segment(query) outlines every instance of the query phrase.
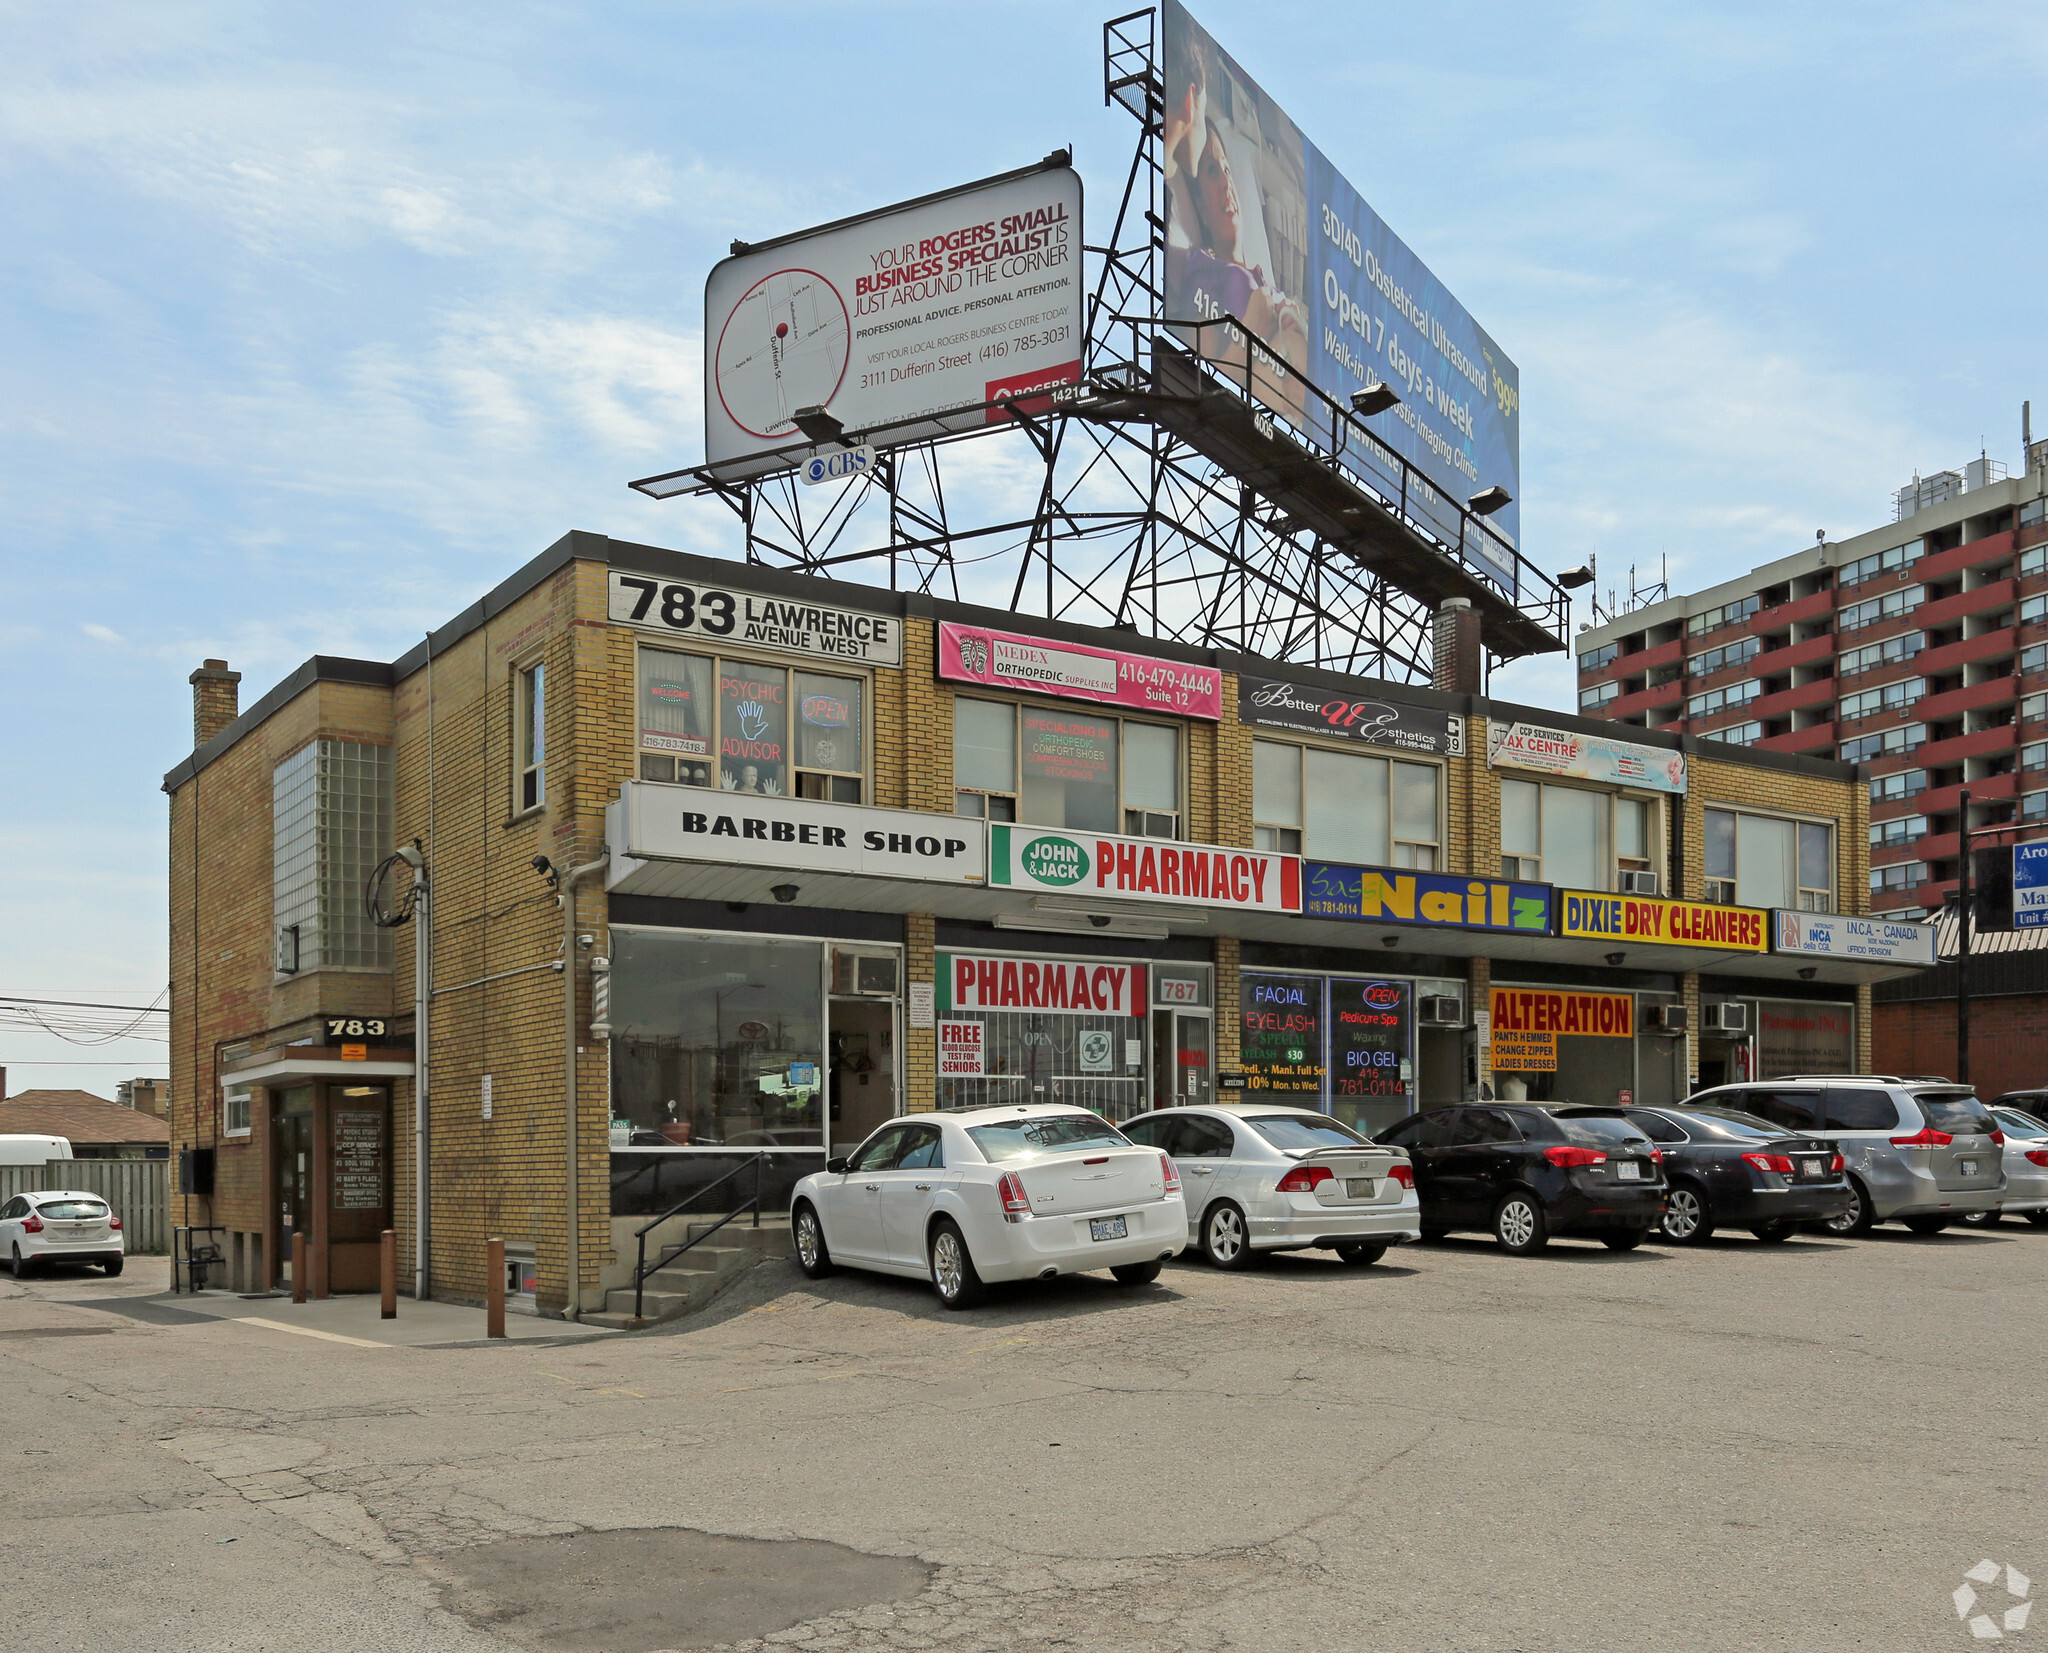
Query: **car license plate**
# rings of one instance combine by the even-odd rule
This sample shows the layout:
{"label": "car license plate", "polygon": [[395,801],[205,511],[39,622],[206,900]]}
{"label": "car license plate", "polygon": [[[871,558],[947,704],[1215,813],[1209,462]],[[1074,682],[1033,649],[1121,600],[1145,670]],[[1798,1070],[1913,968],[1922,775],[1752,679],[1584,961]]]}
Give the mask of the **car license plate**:
{"label": "car license plate", "polygon": [[1641,1180],[1642,1176],[1641,1169],[1637,1164],[1631,1161],[1618,1161],[1615,1166],[1617,1177],[1621,1180]]}
{"label": "car license plate", "polygon": [[1347,1198],[1356,1199],[1369,1199],[1374,1197],[1376,1186],[1374,1179],[1368,1178],[1347,1178],[1346,1183]]}
{"label": "car license plate", "polygon": [[1969,1159],[1959,1161],[1959,1169],[1961,1176],[1972,1177],[1978,1175],[1978,1161]]}
{"label": "car license plate", "polygon": [[1123,1216],[1117,1216],[1112,1218],[1091,1220],[1091,1239],[1096,1242],[1127,1238],[1127,1219]]}
{"label": "car license plate", "polygon": [[1803,1173],[1810,1177],[1822,1176],[1825,1171],[1825,1162],[1818,1159],[1808,1159],[1800,1161]]}

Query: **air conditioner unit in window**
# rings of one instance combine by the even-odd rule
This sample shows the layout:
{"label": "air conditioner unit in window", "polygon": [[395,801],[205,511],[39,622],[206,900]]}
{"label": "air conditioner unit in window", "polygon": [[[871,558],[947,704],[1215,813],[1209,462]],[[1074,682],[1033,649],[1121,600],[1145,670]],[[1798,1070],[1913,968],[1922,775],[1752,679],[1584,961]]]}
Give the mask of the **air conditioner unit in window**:
{"label": "air conditioner unit in window", "polygon": [[1717,904],[1734,904],[1736,899],[1736,888],[1733,879],[1718,879],[1710,878],[1705,881],[1705,900]]}
{"label": "air conditioner unit in window", "polygon": [[1652,871],[1625,871],[1620,872],[1620,892],[1625,895],[1656,897],[1659,893],[1659,875]]}
{"label": "air conditioner unit in window", "polygon": [[1462,1001],[1455,995],[1425,995],[1417,999],[1417,1024],[1426,1027],[1461,1027],[1464,1021]]}
{"label": "air conditioner unit in window", "polygon": [[1649,1017],[1650,1026],[1657,1031],[1669,1033],[1684,1033],[1689,1025],[1687,1006],[1677,1003],[1663,1003],[1652,1007]]}
{"label": "air conditioner unit in window", "polygon": [[1746,1004],[1734,1002],[1723,1002],[1704,1006],[1702,1013],[1703,1027],[1708,1030],[1726,1033],[1746,1033],[1749,1027],[1748,1008]]}

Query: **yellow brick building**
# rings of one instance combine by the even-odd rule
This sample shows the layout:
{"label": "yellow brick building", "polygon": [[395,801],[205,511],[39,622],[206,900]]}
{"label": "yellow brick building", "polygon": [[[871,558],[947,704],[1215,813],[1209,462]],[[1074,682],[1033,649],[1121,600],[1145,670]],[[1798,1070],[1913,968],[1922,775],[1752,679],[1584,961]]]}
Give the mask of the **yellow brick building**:
{"label": "yellow brick building", "polygon": [[[572,534],[394,663],[314,658],[242,712],[224,662],[194,672],[195,751],[170,774],[174,1148],[179,1218],[219,1245],[244,1290],[276,1285],[303,1236],[309,1290],[369,1289],[379,1231],[395,1229],[406,1283],[457,1300],[481,1296],[486,1238],[505,1238],[515,1303],[543,1313],[601,1314],[627,1278],[631,1231],[725,1176],[706,1201],[723,1209],[758,1176],[771,1211],[794,1179],[895,1112],[987,1100],[1070,1100],[1121,1119],[1156,1105],[1249,1092],[1309,1101],[1372,1130],[1417,1107],[1487,1094],[1659,1100],[1723,1078],[1868,1064],[1868,984],[1892,968],[1836,949],[1824,917],[1865,912],[1868,796],[1851,765],[1733,748],[1489,701],[1464,689],[1399,686]],[[1604,1004],[1605,1030],[1519,1023]]]}

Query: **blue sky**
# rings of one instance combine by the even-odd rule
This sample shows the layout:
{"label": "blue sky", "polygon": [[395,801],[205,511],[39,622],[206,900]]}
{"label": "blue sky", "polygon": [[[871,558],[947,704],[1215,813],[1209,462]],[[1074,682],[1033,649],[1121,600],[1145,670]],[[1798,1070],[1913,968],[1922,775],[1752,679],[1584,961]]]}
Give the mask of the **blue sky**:
{"label": "blue sky", "polygon": [[[162,773],[189,749],[189,669],[212,654],[243,670],[245,703],[312,652],[390,658],[571,526],[711,552],[731,543],[713,507],[643,502],[622,483],[699,457],[702,278],[732,237],[761,238],[1005,169],[1072,143],[1102,229],[1134,137],[1129,118],[1101,107],[1099,8],[1063,4],[273,5],[107,0],[88,6],[0,4],[9,50],[0,61],[0,511],[0,655],[9,805],[1,819],[0,992],[147,1003],[165,982]],[[1523,533],[1527,554],[1554,572],[1597,552],[1605,575],[1668,556],[1681,587],[1887,520],[1893,487],[1978,452],[2016,461],[2020,399],[2048,400],[2038,308],[2048,12],[2018,5],[1393,7],[1210,0],[1194,9],[1520,363],[1524,404]],[[10,1087],[77,1084],[109,1094],[117,1078],[163,1069],[162,1046],[72,1047],[0,1028]],[[1496,690],[1562,706],[1571,681],[1557,659],[1501,673]]]}

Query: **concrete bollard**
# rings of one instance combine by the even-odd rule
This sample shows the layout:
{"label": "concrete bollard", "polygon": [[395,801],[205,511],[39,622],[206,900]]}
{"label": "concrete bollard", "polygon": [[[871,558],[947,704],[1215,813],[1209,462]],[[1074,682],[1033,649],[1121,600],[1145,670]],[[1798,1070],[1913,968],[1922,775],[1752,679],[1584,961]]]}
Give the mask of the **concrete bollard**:
{"label": "concrete bollard", "polygon": [[294,1304],[304,1304],[308,1297],[308,1242],[303,1230],[295,1230],[292,1236],[292,1300]]}
{"label": "concrete bollard", "polygon": [[506,1337],[505,1320],[505,1248],[503,1238],[489,1238],[486,1243],[486,1265],[485,1302],[487,1319],[486,1334],[489,1339]]}
{"label": "concrete bollard", "polygon": [[397,1268],[395,1231],[386,1228],[380,1235],[380,1287],[381,1297],[380,1314],[382,1319],[395,1319],[397,1312]]}

